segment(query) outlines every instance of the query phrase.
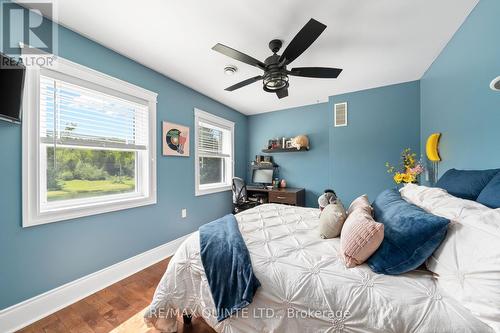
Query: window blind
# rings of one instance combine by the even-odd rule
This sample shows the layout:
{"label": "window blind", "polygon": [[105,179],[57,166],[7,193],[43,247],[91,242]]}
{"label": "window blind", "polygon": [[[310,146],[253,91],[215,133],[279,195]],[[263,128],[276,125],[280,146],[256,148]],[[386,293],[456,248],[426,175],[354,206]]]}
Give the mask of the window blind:
{"label": "window blind", "polygon": [[197,148],[200,154],[200,155],[209,156],[230,157],[230,146],[229,142],[230,135],[230,131],[224,128],[218,127],[213,125],[206,122],[200,121],[198,127],[198,137]]}
{"label": "window blind", "polygon": [[111,148],[137,150],[146,150],[148,145],[148,107],[141,104],[61,80],[47,76],[40,75],[40,134],[42,143],[72,146],[86,146],[100,148]]}

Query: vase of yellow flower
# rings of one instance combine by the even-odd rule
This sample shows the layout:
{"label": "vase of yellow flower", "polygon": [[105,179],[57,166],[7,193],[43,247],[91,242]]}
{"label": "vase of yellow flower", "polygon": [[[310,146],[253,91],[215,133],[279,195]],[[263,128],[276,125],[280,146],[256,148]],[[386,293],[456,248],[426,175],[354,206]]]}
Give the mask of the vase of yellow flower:
{"label": "vase of yellow flower", "polygon": [[421,160],[416,160],[416,153],[413,153],[410,148],[407,148],[402,151],[401,156],[401,165],[399,169],[392,165],[388,162],[386,162],[387,172],[392,175],[394,182],[398,184],[418,183],[418,179],[420,175],[424,172],[424,168]]}

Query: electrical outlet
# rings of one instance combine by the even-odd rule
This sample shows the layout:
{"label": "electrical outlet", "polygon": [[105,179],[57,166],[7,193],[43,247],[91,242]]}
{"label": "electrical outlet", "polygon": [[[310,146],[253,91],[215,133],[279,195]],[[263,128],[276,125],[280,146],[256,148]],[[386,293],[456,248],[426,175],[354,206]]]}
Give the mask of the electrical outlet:
{"label": "electrical outlet", "polygon": [[184,207],[181,211],[181,216],[182,218],[186,218],[187,216],[187,209],[185,208]]}

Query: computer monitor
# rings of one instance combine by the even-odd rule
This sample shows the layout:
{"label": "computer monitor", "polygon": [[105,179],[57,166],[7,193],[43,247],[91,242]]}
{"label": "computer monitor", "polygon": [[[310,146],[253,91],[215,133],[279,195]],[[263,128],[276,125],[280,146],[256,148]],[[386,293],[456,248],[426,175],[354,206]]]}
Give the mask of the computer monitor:
{"label": "computer monitor", "polygon": [[267,185],[272,184],[273,176],[273,169],[255,169],[253,170],[252,179],[252,183],[257,184]]}

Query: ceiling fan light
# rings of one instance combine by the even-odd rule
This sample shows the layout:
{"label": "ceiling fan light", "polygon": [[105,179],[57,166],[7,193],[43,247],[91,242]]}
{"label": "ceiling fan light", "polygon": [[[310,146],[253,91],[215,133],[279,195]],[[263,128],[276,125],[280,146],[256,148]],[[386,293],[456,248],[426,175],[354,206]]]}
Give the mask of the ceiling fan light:
{"label": "ceiling fan light", "polygon": [[[233,91],[254,83],[261,80],[263,81],[263,90],[267,92],[274,93],[280,99],[288,96],[289,79],[288,75],[315,78],[337,78],[343,69],[334,68],[316,67],[309,67],[295,68],[290,71],[287,70],[287,66],[291,64],[294,60],[305,52],[316,40],[322,33],[326,29],[325,25],[311,18],[290,42],[281,55],[276,54],[282,45],[282,40],[275,39],[270,42],[269,46],[273,54],[263,62],[230,47],[217,43],[212,49],[231,58],[236,60],[258,68],[264,71],[264,75],[260,75],[249,78],[224,89],[226,91]],[[225,69],[226,74],[230,75],[235,72],[228,65]]]}
{"label": "ceiling fan light", "polygon": [[288,82],[289,79],[287,75],[283,73],[279,72],[274,72],[276,73],[269,73],[264,77],[263,82],[264,86],[264,90],[270,92],[274,92],[281,89],[288,87],[289,83]]}

